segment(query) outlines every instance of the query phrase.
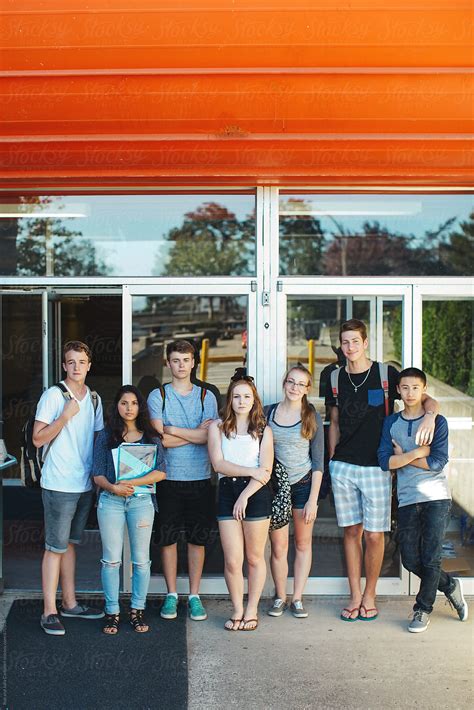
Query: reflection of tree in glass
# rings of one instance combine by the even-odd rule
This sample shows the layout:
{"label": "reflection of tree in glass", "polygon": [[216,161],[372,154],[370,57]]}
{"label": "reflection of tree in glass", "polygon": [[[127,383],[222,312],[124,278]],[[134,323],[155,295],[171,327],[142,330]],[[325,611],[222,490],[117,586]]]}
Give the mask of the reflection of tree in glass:
{"label": "reflection of tree in glass", "polygon": [[[181,227],[173,227],[165,238],[172,243],[167,264],[164,271],[165,275],[199,276],[232,275],[252,274],[255,270],[254,262],[255,226],[254,217],[250,216],[241,221],[224,206],[214,202],[205,202],[194,211],[186,213]],[[163,274],[162,257],[157,256],[154,273]]]}
{"label": "reflection of tree in glass", "polygon": [[[60,218],[45,217],[23,219],[19,217],[17,224],[17,273],[21,276],[37,275],[82,276],[107,275],[109,270],[104,261],[98,258],[96,248],[92,240],[83,238],[80,231],[69,229]],[[54,203],[54,211],[60,210],[64,207],[57,202],[57,198],[45,197],[21,198],[24,206],[33,204],[40,209],[47,209]]]}
{"label": "reflection of tree in glass", "polygon": [[438,265],[438,273],[442,275],[472,275],[474,270],[474,253],[473,249],[474,235],[474,212],[471,212],[468,219],[458,225],[457,231],[450,231],[457,220],[456,217],[449,219],[434,232],[428,232],[426,235],[427,240],[435,247],[437,247]]}
{"label": "reflection of tree in glass", "polygon": [[324,261],[326,275],[418,275],[432,272],[427,266],[427,255],[424,249],[411,247],[416,237],[393,232],[375,220],[374,222],[364,222],[357,234],[346,229],[339,229],[333,233],[333,238],[327,250]]}
{"label": "reflection of tree in glass", "polygon": [[282,275],[303,274],[310,274],[317,275],[323,273],[323,262],[322,258],[325,245],[325,237],[319,220],[310,215],[298,214],[298,212],[311,211],[312,203],[307,203],[302,199],[293,198],[281,204],[281,211],[286,212],[295,211],[295,215],[285,215],[280,218],[280,271]]}

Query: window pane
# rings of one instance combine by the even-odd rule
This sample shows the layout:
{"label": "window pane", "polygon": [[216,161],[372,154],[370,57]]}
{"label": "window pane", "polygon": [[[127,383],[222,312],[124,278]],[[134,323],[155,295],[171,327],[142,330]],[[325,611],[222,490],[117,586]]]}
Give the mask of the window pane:
{"label": "window pane", "polygon": [[474,380],[472,362],[474,299],[433,300],[425,298],[423,302],[423,367],[428,379],[428,391],[440,402],[442,414],[448,419],[449,431],[449,459],[447,471],[454,504],[443,555],[443,568],[458,575],[474,576],[474,547],[466,543],[472,542],[472,524],[469,530],[469,523],[474,516],[474,488],[472,484],[472,473],[474,456],[472,430],[474,406]]}
{"label": "window pane", "polygon": [[474,232],[474,212],[472,196],[466,195],[350,195],[282,194],[280,198],[280,274],[285,275],[329,275],[333,276],[382,275],[442,275],[472,275],[473,269],[472,236]]}
{"label": "window pane", "polygon": [[[133,297],[133,361],[133,381],[147,397],[152,389],[171,380],[171,375],[165,361],[166,344],[177,339],[190,340],[199,349],[201,364],[197,365],[195,377],[217,387],[224,400],[228,385],[235,368],[245,364],[247,343],[247,296],[190,296],[178,295],[173,296]],[[205,575],[222,575],[223,557],[216,520],[210,541],[206,547]],[[152,574],[162,574],[158,541],[153,538],[151,548]],[[185,546],[181,541],[178,574],[187,574],[187,559]],[[212,479],[217,496],[217,481],[215,475]],[[207,348],[207,367],[204,361]]]}
{"label": "window pane", "polygon": [[255,198],[253,194],[169,194],[163,195],[132,195],[37,197],[20,198],[13,202],[0,204],[0,273],[4,275],[35,276],[184,276],[251,275],[255,273]]}
{"label": "window pane", "polygon": [[[325,472],[322,484],[317,518],[313,532],[313,553],[310,577],[331,577],[348,576],[343,549],[343,530],[337,524],[334,499],[330,485],[328,466],[328,445],[327,434],[329,423],[329,412],[325,409],[324,399],[326,391],[330,384],[330,373],[338,360],[339,330],[342,321],[352,317],[364,320],[367,326],[369,344],[373,342],[375,348],[375,336],[378,331],[382,333],[382,360],[396,360],[402,348],[402,300],[383,300],[381,311],[378,310],[376,296],[340,297],[328,295],[301,298],[289,296],[287,302],[287,327],[288,339],[287,368],[299,361],[305,364],[313,373],[313,388],[308,397],[325,421]],[[381,577],[400,577],[400,562],[395,533],[393,529],[385,534],[385,550]],[[289,571],[291,577],[294,572],[294,533],[292,522],[290,528]],[[379,312],[382,322],[377,323]]]}

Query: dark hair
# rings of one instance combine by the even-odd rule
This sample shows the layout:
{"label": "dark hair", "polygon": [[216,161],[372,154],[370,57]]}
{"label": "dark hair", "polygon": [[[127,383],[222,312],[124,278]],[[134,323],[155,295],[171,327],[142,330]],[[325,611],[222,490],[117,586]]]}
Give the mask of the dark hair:
{"label": "dark hair", "polygon": [[255,439],[262,435],[266,422],[262,404],[252,378],[247,376],[237,379],[231,379],[227,392],[226,400],[222,414],[222,423],[218,426],[227,438],[232,434],[236,433],[236,416],[232,406],[232,398],[234,389],[241,384],[245,384],[249,386],[252,392],[254,398],[254,402],[249,414],[248,433]]}
{"label": "dark hair", "polygon": [[[301,434],[303,438],[310,440],[313,438],[317,430],[317,424],[314,409],[309,402],[307,397],[307,393],[304,394],[301,401]],[[294,370],[302,372],[306,377],[308,381],[307,385],[309,391],[313,384],[313,379],[311,373],[306,366],[299,362],[296,363],[296,364],[288,369],[283,379],[283,384],[286,384],[289,374]]]}
{"label": "dark hair", "polygon": [[75,340],[71,340],[64,343],[63,350],[63,355],[62,362],[66,364],[66,355],[68,351],[84,352],[90,363],[92,360],[91,355],[91,351],[88,345],[81,341]]}
{"label": "dark hair", "polygon": [[194,359],[196,351],[192,343],[186,340],[176,340],[169,343],[166,348],[166,358],[168,362],[172,352],[176,352],[184,354],[191,354]]}
{"label": "dark hair", "polygon": [[118,411],[118,404],[123,396],[128,393],[132,394],[137,398],[139,409],[136,424],[138,430],[142,432],[147,439],[152,440],[160,436],[152,426],[150,419],[147,403],[139,389],[133,385],[123,385],[117,392],[111,409],[108,421],[109,437],[109,448],[115,448],[123,442],[124,422]]}
{"label": "dark hair", "polygon": [[421,369],[414,367],[408,367],[401,371],[398,375],[398,384],[400,384],[401,379],[405,377],[410,377],[418,379],[422,381],[425,387],[427,383],[427,378],[425,373]]}
{"label": "dark hair", "polygon": [[342,323],[340,327],[339,336],[339,341],[341,342],[343,333],[349,331],[358,331],[361,336],[364,342],[367,338],[367,329],[365,323],[362,321],[354,318],[346,321]]}

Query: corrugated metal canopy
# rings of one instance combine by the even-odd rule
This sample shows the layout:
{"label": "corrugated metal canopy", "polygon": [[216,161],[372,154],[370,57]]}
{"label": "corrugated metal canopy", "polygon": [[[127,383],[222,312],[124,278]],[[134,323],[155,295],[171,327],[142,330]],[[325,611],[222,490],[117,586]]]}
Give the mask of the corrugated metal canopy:
{"label": "corrugated metal canopy", "polygon": [[3,119],[0,141],[1,184],[24,186],[50,183],[121,184],[225,183],[232,184],[278,183],[285,184],[466,185],[472,182],[473,88],[471,2],[431,0],[393,0],[389,2],[315,0],[304,2],[281,0],[183,0],[179,2],[148,0],[90,0],[86,4],[77,0],[4,0],[2,8],[0,95]]}

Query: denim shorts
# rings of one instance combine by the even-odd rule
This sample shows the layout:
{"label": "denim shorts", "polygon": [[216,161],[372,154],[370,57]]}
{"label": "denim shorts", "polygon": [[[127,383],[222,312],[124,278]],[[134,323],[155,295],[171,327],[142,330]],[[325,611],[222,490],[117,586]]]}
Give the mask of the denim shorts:
{"label": "denim shorts", "polygon": [[[233,519],[233,509],[236,501],[249,482],[251,478],[237,477],[224,477],[219,480],[218,507],[218,513],[217,517],[220,521]],[[265,485],[248,499],[245,516],[245,520],[249,521],[251,520],[255,521],[268,519],[271,517],[272,503],[273,496],[269,486]]]}
{"label": "denim shorts", "polygon": [[293,509],[303,509],[308,501],[310,494],[312,482],[312,472],[310,471],[304,475],[302,479],[291,485],[291,501]]}
{"label": "denim shorts", "polygon": [[44,511],[45,539],[45,549],[57,553],[66,553],[69,543],[79,544],[81,540],[95,495],[93,490],[81,493],[64,492],[42,489],[42,496]]}

